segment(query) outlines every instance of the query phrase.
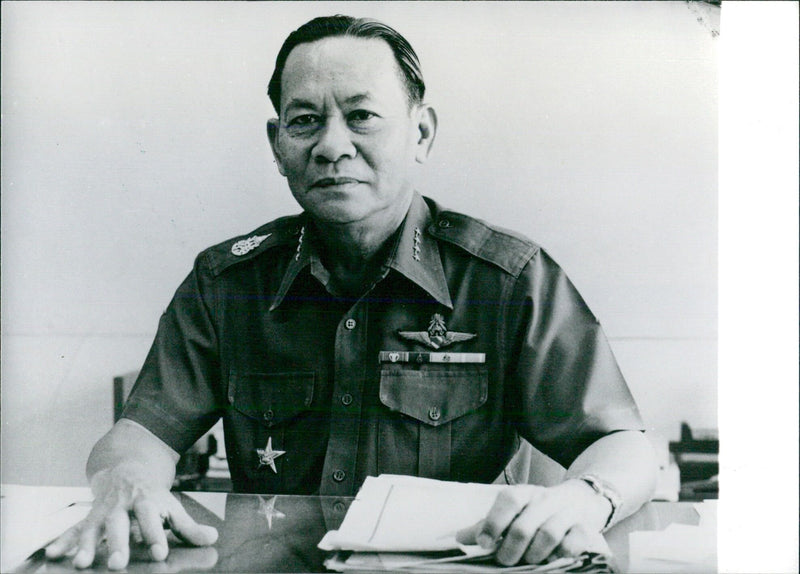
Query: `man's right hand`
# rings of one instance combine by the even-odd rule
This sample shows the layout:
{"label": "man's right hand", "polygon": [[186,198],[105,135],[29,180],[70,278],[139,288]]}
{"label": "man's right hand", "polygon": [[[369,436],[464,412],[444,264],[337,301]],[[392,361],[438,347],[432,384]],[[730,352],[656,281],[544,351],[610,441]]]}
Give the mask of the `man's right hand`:
{"label": "man's right hand", "polygon": [[137,470],[118,467],[111,471],[100,471],[92,478],[92,488],[95,498],[91,511],[86,518],[65,532],[45,549],[47,557],[53,559],[74,553],[73,564],[78,568],[87,568],[93,563],[97,546],[105,537],[108,548],[108,568],[115,570],[126,568],[130,553],[129,541],[132,533],[140,532],[142,541],[149,549],[149,554],[154,561],[163,561],[169,552],[165,528],[170,527],[175,535],[193,545],[204,546],[212,544],[216,541],[218,534],[215,528],[196,523],[172,494],[166,488],[146,486],[136,479]]}
{"label": "man's right hand", "polygon": [[169,491],[178,455],[143,427],[131,421],[122,418],[95,446],[88,465],[94,501],[91,510],[85,519],[66,531],[46,548],[46,556],[52,560],[74,554],[73,563],[76,568],[87,568],[93,564],[98,544],[105,540],[108,548],[108,568],[114,570],[124,569],[129,562],[131,538],[146,545],[153,560],[163,562],[169,551],[165,529],[169,528],[176,536],[193,545],[206,546],[215,543],[219,534],[215,528],[197,523],[191,518],[181,504]]}

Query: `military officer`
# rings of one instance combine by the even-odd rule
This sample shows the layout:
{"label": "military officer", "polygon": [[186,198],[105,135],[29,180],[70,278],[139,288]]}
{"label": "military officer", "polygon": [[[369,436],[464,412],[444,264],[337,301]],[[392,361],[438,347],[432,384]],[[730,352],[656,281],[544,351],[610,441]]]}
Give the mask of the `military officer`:
{"label": "military officer", "polygon": [[157,336],[121,419],[95,447],[86,466],[96,501],[88,517],[46,549],[51,558],[76,549],[75,566],[91,565],[99,538],[107,536],[110,569],[124,568],[128,561],[130,520],[135,519],[155,561],[168,554],[163,522],[194,545],[213,544],[216,530],[193,522],[169,492],[179,454],[222,416],[231,473],[236,492],[354,494],[366,475],[399,473],[462,481],[490,482],[500,475],[523,437],[568,468],[564,482],[554,487],[509,486],[484,520],[460,533],[462,541],[499,546],[497,560],[505,565],[583,551],[589,532],[605,529],[647,501],[654,485],[654,459],[637,410],[597,321],[557,264],[530,240],[445,208],[414,191],[414,170],[428,158],[437,130],[437,114],[424,100],[425,87],[416,53],[398,32],[378,22],[339,16],[314,19],[291,34],[280,50],[268,91],[279,117],[268,122],[268,137],[278,167],[303,213],[281,218],[201,253],[161,319]]}

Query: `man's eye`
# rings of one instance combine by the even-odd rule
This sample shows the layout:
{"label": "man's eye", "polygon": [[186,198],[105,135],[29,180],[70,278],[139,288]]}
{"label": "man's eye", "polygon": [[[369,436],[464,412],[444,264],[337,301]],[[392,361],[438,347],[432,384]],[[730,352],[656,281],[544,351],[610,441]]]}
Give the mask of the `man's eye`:
{"label": "man's eye", "polygon": [[310,127],[318,125],[319,121],[318,117],[314,115],[310,114],[305,114],[291,118],[287,124],[288,127],[293,128]]}
{"label": "man's eye", "polygon": [[369,111],[365,110],[356,110],[349,113],[348,116],[348,121],[358,123],[363,123],[373,119],[377,117],[377,115]]}

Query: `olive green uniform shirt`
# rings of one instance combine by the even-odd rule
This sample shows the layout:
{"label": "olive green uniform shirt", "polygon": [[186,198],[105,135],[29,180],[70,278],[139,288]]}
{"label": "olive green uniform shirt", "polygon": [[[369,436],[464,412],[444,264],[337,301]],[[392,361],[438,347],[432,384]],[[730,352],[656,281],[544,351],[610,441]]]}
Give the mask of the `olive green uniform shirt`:
{"label": "olive green uniform shirt", "polygon": [[360,299],[332,295],[329,275],[321,262],[312,223],[306,214],[278,219],[243,237],[233,239],[202,252],[161,319],[155,341],[122,415],[143,425],[178,452],[183,452],[221,416],[234,489],[240,492],[354,494],[368,474],[396,473],[460,481],[491,482],[501,473],[523,438],[566,467],[597,438],[618,430],[643,429],[639,414],[598,322],[561,269],[539,246],[524,238],[439,206],[416,194],[378,279]]}

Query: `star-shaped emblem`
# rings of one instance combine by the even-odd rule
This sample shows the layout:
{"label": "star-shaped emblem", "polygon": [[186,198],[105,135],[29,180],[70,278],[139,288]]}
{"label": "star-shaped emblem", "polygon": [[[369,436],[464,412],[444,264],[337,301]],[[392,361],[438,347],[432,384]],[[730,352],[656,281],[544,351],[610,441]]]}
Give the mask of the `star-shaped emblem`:
{"label": "star-shaped emblem", "polygon": [[272,527],[272,522],[274,518],[284,518],[285,514],[275,509],[276,497],[272,497],[267,500],[260,496],[259,497],[259,506],[258,513],[265,517],[270,531]]}
{"label": "star-shaped emblem", "polygon": [[275,450],[272,449],[271,438],[270,436],[265,449],[255,449],[259,459],[259,468],[262,466],[269,466],[277,474],[277,470],[274,460],[285,453],[285,451]]}

